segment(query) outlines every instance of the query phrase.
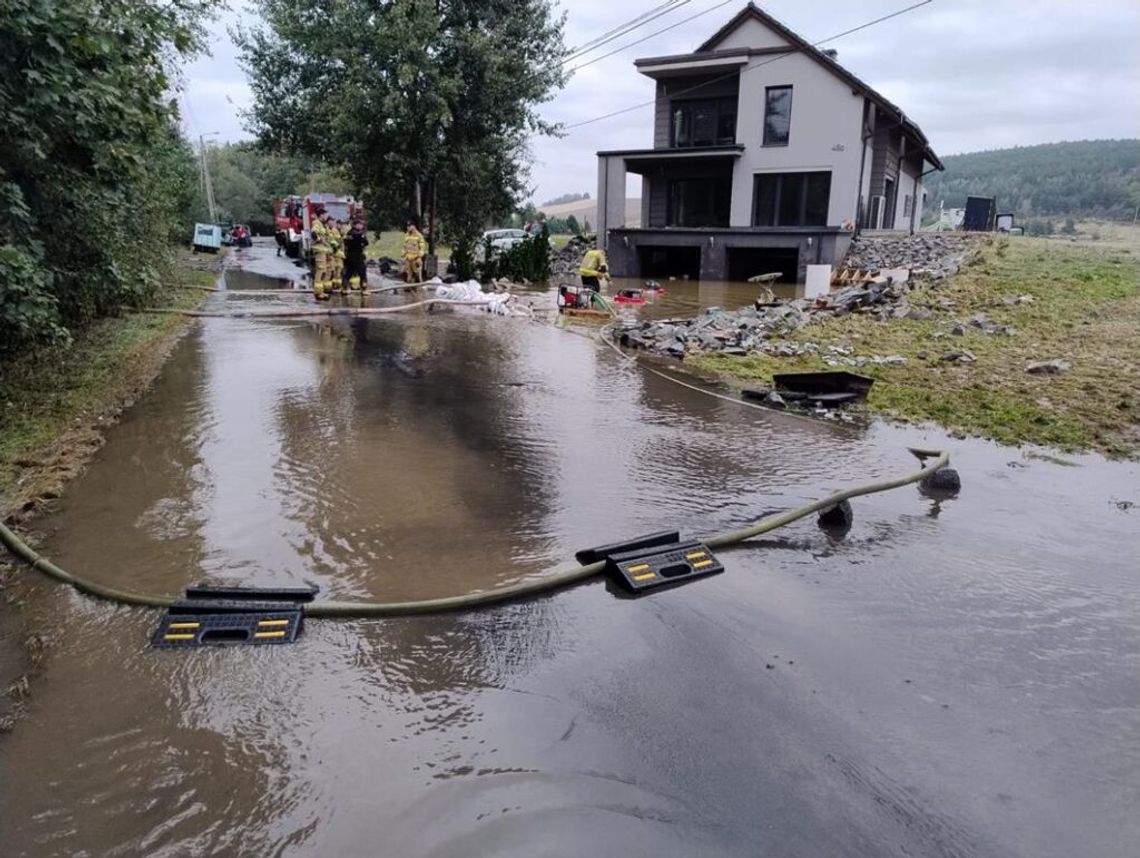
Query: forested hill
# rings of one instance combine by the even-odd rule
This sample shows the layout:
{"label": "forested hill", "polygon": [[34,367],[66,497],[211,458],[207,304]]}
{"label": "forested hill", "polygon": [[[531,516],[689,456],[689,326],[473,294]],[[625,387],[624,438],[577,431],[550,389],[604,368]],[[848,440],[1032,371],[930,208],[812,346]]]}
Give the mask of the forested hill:
{"label": "forested hill", "polygon": [[999,212],[1008,211],[1023,215],[1092,215],[1116,219],[1131,218],[1140,200],[1140,139],[1065,142],[970,153],[944,157],[945,172],[928,175],[926,185],[927,207],[936,211],[941,201],[948,208],[964,207],[967,195],[994,196]]}

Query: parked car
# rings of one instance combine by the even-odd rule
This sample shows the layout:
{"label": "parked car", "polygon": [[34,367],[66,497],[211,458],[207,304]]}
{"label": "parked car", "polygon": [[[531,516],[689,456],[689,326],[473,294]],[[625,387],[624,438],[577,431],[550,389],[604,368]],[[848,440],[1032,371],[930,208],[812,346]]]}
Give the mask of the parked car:
{"label": "parked car", "polygon": [[475,249],[475,257],[476,261],[482,261],[486,245],[489,240],[493,256],[520,243],[529,236],[523,229],[504,228],[485,231]]}

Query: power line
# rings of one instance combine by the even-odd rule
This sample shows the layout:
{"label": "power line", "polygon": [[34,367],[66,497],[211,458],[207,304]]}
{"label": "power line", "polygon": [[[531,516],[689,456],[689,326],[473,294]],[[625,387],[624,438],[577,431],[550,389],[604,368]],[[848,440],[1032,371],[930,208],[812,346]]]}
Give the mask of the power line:
{"label": "power line", "polygon": [[667,0],[667,1],[599,35],[580,46],[573,48],[570,52],[562,61],[563,65],[592,51],[615,39],[668,13],[679,7],[687,4],[691,0]]}
{"label": "power line", "polygon": [[586,51],[600,41],[626,28],[676,4],[679,0],[665,0],[667,1],[646,11],[631,19],[620,24],[615,27],[600,34],[578,46],[570,49],[569,56]]}
{"label": "power line", "polygon": [[[933,2],[933,0],[921,0],[921,1],[858,26],[815,42],[811,46],[816,47],[875,25],[909,12]],[[694,86],[672,93],[670,97],[677,97],[703,88],[715,83],[739,76],[795,54],[795,51],[787,54],[781,54],[738,72],[731,72]],[[647,101],[591,118],[563,126],[564,131],[591,124],[655,104],[657,99]]]}
{"label": "power line", "polygon": [[718,9],[737,0],[723,0],[718,4],[650,34],[607,53],[583,63],[570,69],[570,74],[574,72],[621,52],[661,34]]}

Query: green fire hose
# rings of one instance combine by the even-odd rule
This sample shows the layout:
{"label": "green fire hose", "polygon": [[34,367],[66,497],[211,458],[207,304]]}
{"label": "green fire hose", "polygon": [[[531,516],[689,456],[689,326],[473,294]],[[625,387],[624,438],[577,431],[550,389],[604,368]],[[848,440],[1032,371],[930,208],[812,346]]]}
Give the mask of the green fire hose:
{"label": "green fire hose", "polygon": [[[555,571],[511,585],[490,590],[443,598],[400,602],[358,602],[320,601],[305,606],[306,617],[358,618],[432,614],[469,609],[523,599],[573,585],[598,575],[604,570],[605,561]],[[766,533],[855,497],[881,492],[922,481],[947,465],[949,461],[948,452],[909,448],[924,464],[920,470],[891,479],[873,482],[837,492],[819,500],[785,512],[763,518],[744,528],[701,539],[709,548],[725,547]],[[0,541],[13,555],[49,577],[66,584],[85,594],[123,604],[159,608],[169,607],[176,598],[115,589],[65,570],[35,552],[11,530],[0,522]]]}

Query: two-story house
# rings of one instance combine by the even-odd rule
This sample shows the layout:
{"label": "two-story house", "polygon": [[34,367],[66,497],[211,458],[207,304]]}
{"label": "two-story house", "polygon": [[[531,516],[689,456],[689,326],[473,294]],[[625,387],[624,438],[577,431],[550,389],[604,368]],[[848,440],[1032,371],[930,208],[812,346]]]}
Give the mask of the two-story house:
{"label": "two-story house", "polygon": [[[820,51],[751,3],[691,54],[638,59],[636,70],[656,81],[654,149],[599,152],[597,231],[615,276],[743,280],[754,275],[780,271],[788,281],[803,280],[807,264],[841,262],[856,229],[914,230],[922,211],[924,174],[943,167],[918,126],[894,105],[840,65],[834,51]],[[641,227],[625,227],[627,172],[642,176]]]}

